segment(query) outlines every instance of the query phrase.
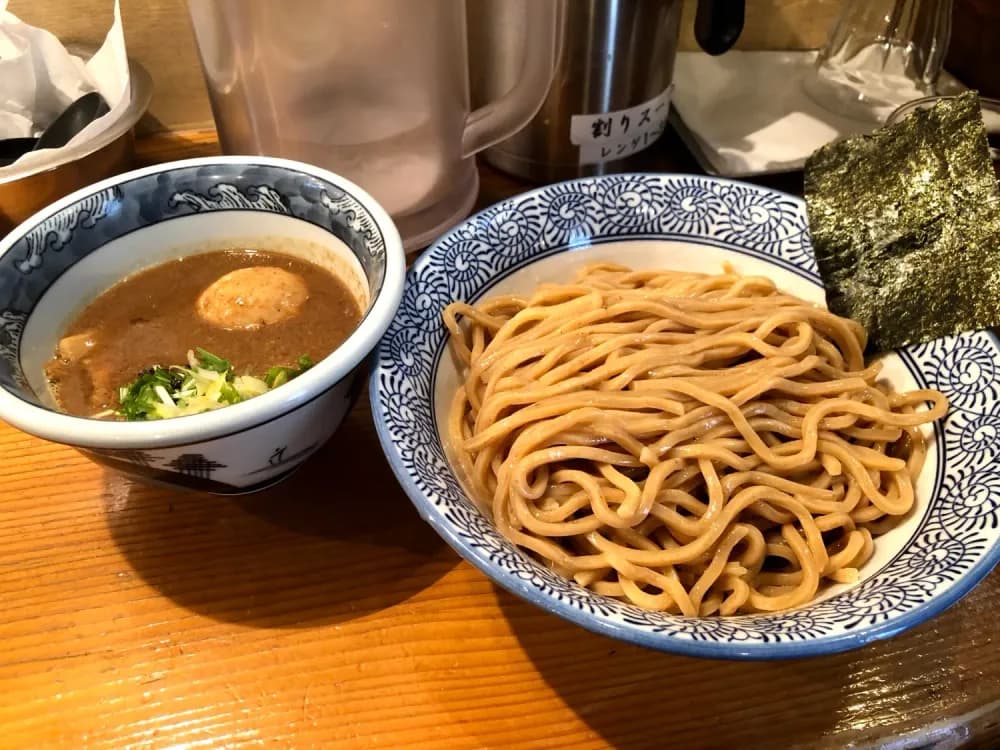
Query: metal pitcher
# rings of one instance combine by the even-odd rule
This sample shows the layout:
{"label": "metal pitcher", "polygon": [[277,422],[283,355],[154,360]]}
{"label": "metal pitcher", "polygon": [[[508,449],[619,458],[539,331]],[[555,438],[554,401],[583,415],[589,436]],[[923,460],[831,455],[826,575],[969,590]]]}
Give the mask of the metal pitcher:
{"label": "metal pitcher", "polygon": [[[670,103],[670,90],[683,0],[562,0],[559,7],[560,42],[550,90],[538,113],[521,131],[485,152],[486,159],[500,169],[531,180],[548,181],[628,169],[631,156],[653,144],[664,130]],[[512,88],[527,50],[523,7],[529,0],[470,0],[473,98],[490,99]],[[743,0],[699,0],[694,33],[703,50],[718,55],[730,48],[742,31],[744,16]]]}

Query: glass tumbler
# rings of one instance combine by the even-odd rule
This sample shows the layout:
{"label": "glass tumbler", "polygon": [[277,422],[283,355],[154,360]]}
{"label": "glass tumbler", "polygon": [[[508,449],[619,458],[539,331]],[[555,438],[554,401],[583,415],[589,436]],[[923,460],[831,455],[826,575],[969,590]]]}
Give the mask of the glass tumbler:
{"label": "glass tumbler", "polygon": [[814,70],[805,80],[806,92],[829,111],[879,125],[896,108],[911,100],[934,94],[951,35],[952,0],[847,0],[817,58]]}

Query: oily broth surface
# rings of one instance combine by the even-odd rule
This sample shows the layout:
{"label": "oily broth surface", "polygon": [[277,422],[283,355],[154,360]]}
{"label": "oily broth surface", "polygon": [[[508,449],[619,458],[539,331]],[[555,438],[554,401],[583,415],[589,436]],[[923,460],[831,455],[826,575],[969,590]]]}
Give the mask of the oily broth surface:
{"label": "oily broth surface", "polygon": [[[317,362],[338,347],[358,325],[362,313],[358,300],[338,277],[322,267],[299,258],[268,250],[227,249],[176,259],[141,271],[115,284],[90,303],[65,330],[62,338],[89,333],[94,344],[85,355],[72,361],[54,356],[45,369],[50,388],[61,409],[84,417],[117,406],[117,389],[149,366],[186,364],[188,351],[198,346],[232,361],[237,373],[261,375],[273,365],[292,365],[303,354]],[[223,329],[199,317],[196,302],[203,291],[227,272],[256,266],[278,267],[301,277],[308,288],[308,297],[294,317],[252,330]]]}

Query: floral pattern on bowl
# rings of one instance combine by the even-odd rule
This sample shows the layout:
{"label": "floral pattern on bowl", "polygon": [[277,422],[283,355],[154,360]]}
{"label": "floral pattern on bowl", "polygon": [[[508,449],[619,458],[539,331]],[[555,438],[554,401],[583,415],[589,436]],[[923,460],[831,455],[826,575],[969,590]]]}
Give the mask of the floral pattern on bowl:
{"label": "floral pattern on bowl", "polygon": [[380,344],[370,383],[371,404],[382,443],[395,473],[422,516],[463,556],[500,585],[553,613],[598,632],[652,648],[696,656],[762,659],[814,656],[851,649],[911,628],[950,606],[988,574],[1000,558],[1000,388],[1000,343],[992,332],[971,333],[909,348],[897,354],[897,365],[916,386],[942,389],[952,401],[952,411],[936,429],[932,459],[924,470],[929,489],[906,537],[877,569],[864,572],[862,581],[800,609],[775,614],[714,618],[692,618],[652,612],[586,590],[547,569],[508,542],[470,500],[448,462],[441,437],[442,394],[438,391],[448,344],[440,313],[451,300],[477,300],[505,281],[559,255],[585,254],[609,242],[658,240],[682,243],[687,255],[710,252],[764,264],[818,294],[823,293],[810,243],[804,203],[798,198],[756,186],[708,177],[669,175],[620,175],[582,179],[546,187],[509,199],[467,220],[432,246],[411,269],[398,314]]}

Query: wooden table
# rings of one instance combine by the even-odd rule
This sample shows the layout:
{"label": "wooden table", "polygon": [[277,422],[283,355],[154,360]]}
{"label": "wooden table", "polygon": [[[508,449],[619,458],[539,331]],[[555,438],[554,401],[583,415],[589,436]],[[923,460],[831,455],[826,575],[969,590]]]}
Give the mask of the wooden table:
{"label": "wooden table", "polygon": [[[502,592],[449,549],[417,516],[383,459],[364,399],[330,443],[293,478],[270,491],[237,500],[145,487],[99,468],[71,449],[40,441],[0,423],[0,748],[177,748],[241,746],[352,748],[870,748],[895,738],[892,748],[1000,747],[1000,646],[995,640],[1000,609],[1000,572],[995,572],[966,598],[937,619],[890,641],[832,657],[773,663],[722,663],[654,653],[591,634]],[[142,150],[147,161],[216,151],[212,136],[147,141]],[[483,168],[483,204],[524,189],[522,184]],[[694,168],[673,137],[665,139],[655,164]]]}

